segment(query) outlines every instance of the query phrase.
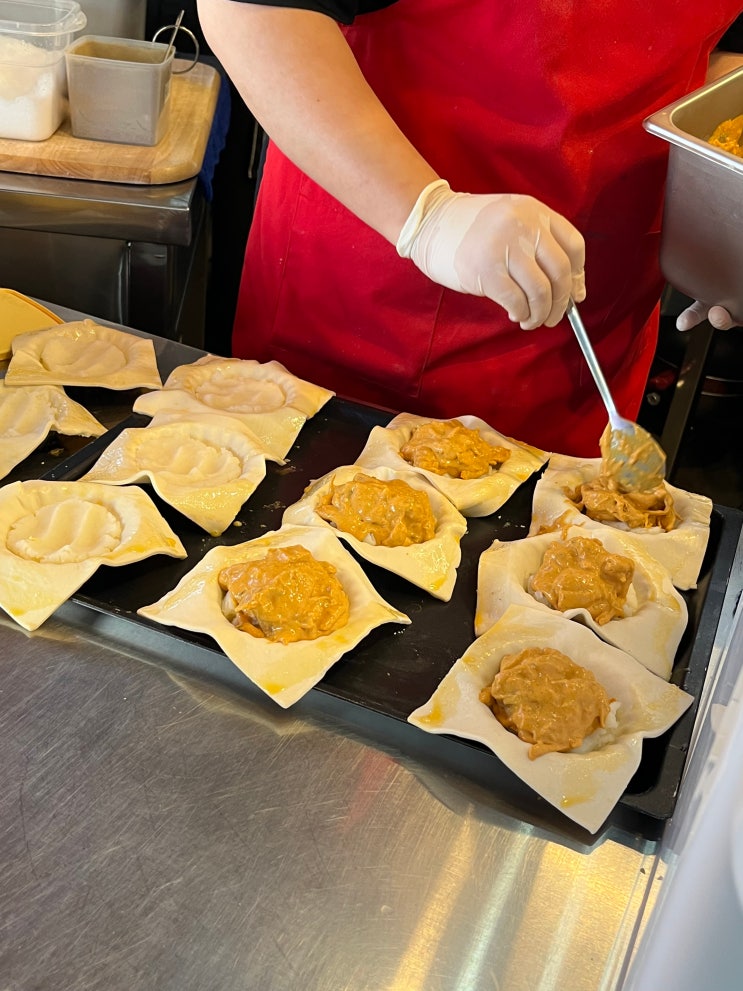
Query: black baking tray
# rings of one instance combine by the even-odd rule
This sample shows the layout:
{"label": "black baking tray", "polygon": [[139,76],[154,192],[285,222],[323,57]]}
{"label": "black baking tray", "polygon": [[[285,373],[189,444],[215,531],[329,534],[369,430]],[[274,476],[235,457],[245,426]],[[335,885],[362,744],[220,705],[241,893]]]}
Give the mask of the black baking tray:
{"label": "black baking tray", "polygon": [[[461,542],[462,558],[453,595],[449,603],[436,600],[399,577],[359,559],[376,590],[389,602],[411,618],[410,626],[385,625],[377,629],[330,669],[314,690],[336,699],[352,723],[354,707],[405,723],[410,712],[429,698],[442,678],[473,640],[478,556],[496,539],[509,540],[527,536],[537,472],[494,515],[468,519],[468,530]],[[75,603],[151,630],[166,638],[174,655],[187,644],[196,646],[194,673],[208,679],[250,684],[208,636],[165,627],[136,615],[137,609],[162,597],[212,547],[219,543],[236,544],[278,528],[285,508],[300,498],[308,482],[341,465],[355,462],[372,427],[388,423],[392,413],[334,398],[304,426],[283,467],[269,462],[266,476],[225,534],[212,538],[147,489],[188,550],[185,561],[161,556],[121,568],[101,567],[73,598]],[[619,805],[642,818],[665,821],[674,810],[698,706],[739,537],[743,513],[715,505],[712,512],[709,543],[696,590],[683,593],[689,609],[689,623],[677,651],[671,680],[693,696],[695,702],[680,720],[662,737],[644,741],[642,760]],[[49,479],[79,479],[121,428],[148,424],[150,418],[131,414],[105,435],[63,461],[42,477]],[[498,764],[497,758],[479,744],[444,736],[448,746],[461,746],[483,750]]]}

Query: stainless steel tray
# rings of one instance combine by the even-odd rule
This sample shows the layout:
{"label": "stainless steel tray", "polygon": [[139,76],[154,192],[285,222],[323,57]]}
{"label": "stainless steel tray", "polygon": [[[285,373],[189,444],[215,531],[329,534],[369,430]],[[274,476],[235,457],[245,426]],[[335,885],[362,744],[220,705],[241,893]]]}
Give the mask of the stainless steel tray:
{"label": "stainless steel tray", "polygon": [[660,254],[661,269],[668,282],[684,294],[707,304],[725,306],[739,323],[743,322],[743,281],[740,275],[743,265],[743,159],[709,144],[708,139],[718,123],[743,113],[743,66],[649,116],[643,124],[648,132],[670,143]]}

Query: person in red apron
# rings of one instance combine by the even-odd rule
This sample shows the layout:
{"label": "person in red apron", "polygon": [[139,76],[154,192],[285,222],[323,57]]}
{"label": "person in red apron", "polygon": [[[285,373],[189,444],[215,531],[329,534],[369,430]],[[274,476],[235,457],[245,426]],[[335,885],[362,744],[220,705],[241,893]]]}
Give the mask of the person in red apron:
{"label": "person in red apron", "polygon": [[528,0],[513,5],[484,0],[398,0],[391,2],[199,0],[199,15],[205,35],[246,102],[271,138],[247,247],[233,335],[235,356],[279,360],[292,372],[353,399],[434,417],[477,414],[501,432],[547,450],[595,457],[607,417],[575,338],[563,316],[570,294],[581,303],[581,312],[621,414],[636,419],[656,345],[659,300],[663,286],[657,259],[667,147],[642,129],[643,118],[704,82],[711,51],[741,10],[741,0],[610,1],[600,4]]}

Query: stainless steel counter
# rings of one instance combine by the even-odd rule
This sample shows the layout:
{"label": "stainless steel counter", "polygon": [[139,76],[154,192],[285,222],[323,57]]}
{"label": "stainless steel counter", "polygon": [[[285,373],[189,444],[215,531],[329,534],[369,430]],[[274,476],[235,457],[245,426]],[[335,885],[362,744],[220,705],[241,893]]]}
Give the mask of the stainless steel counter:
{"label": "stainless steel counter", "polygon": [[6,626],[1,629],[3,675],[1,699],[3,840],[2,976],[4,988],[126,989],[373,989],[572,988],[611,987],[632,936],[653,860],[653,846],[619,834],[604,838],[594,849],[577,847],[522,825],[500,808],[496,799],[316,715],[278,712],[268,704],[222,693],[116,651],[65,623],[54,621],[32,638]]}
{"label": "stainless steel counter", "polygon": [[197,346],[203,346],[210,232],[210,208],[197,178],[165,185],[130,185],[0,172],[0,285],[105,319]]}
{"label": "stainless steel counter", "polygon": [[[68,602],[33,635],[0,616],[0,877],[0,990],[5,991],[489,991],[605,991],[619,988],[667,873],[662,837],[647,838],[615,823],[592,840],[513,779],[488,787],[475,772],[476,751],[451,758],[440,740],[367,714],[314,690],[289,711],[280,710],[236,671],[227,677],[194,676],[193,646],[111,615]],[[727,586],[700,713],[705,714],[721,671],[742,660],[725,654],[743,582],[741,543]],[[175,360],[176,345],[159,342],[165,369]]]}
{"label": "stainless steel counter", "polygon": [[[411,754],[323,708],[314,692],[293,710],[282,711],[245,686],[244,692],[180,675],[172,641],[136,631],[70,603],[32,636],[3,619],[0,628],[0,716],[3,896],[0,911],[0,984],[4,991],[40,990],[281,991],[477,991],[593,990],[619,987],[638,932],[662,882],[658,844],[612,827],[589,845],[577,840],[557,819],[523,821],[511,802],[421,752]],[[741,578],[737,568],[712,660],[719,664]]]}
{"label": "stainless steel counter", "polygon": [[194,178],[166,185],[136,185],[1,172],[0,177],[0,225],[9,228],[132,240],[168,244],[188,245],[194,237],[194,204],[198,196],[198,180]]}

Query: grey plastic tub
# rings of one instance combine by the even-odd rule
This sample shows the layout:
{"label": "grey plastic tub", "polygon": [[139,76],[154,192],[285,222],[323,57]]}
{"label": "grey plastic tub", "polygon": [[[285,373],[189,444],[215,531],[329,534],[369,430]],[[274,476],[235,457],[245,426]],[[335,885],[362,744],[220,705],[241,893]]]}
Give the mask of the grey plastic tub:
{"label": "grey plastic tub", "polygon": [[174,50],[166,44],[130,39],[85,35],[67,47],[66,60],[72,135],[76,137],[109,142],[139,145],[155,145],[162,139],[168,127],[171,74]]}

